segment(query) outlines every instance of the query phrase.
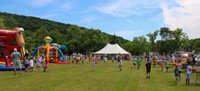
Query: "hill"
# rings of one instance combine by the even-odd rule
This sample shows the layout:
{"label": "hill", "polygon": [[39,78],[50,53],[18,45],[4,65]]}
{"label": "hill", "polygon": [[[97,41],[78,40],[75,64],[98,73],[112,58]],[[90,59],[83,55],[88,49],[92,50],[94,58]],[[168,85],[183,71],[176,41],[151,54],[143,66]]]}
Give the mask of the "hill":
{"label": "hill", "polygon": [[25,29],[24,36],[26,44],[26,48],[30,51],[34,49],[36,47],[43,43],[43,38],[47,36],[49,36],[53,38],[53,42],[60,44],[63,44],[68,46],[68,50],[63,50],[66,52],[71,53],[75,51],[77,52],[86,53],[99,50],[100,49],[108,43],[118,43],[119,45],[124,44],[128,42],[128,40],[124,39],[121,37],[113,35],[110,35],[101,31],[102,30],[90,28],[92,29],[90,29],[76,25],[68,24],[63,23],[35,17],[13,14],[6,13],[4,12],[0,12],[0,29],[12,29],[15,27],[22,27]]}

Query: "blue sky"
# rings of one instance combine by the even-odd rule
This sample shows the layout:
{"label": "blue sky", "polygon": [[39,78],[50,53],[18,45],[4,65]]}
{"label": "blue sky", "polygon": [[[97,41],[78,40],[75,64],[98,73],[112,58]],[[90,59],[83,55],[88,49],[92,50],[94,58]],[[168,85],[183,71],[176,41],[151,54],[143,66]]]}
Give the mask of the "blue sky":
{"label": "blue sky", "polygon": [[33,16],[51,20],[66,23],[73,24],[89,28],[99,29],[104,32],[111,34],[115,34],[131,41],[134,37],[142,36],[160,29],[162,27],[168,27],[172,29],[179,28],[183,28],[184,32],[188,34],[189,38],[198,38],[200,34],[200,28],[199,23],[200,25],[200,0],[1,0],[0,7],[0,12],[5,12],[23,15],[29,16]]}

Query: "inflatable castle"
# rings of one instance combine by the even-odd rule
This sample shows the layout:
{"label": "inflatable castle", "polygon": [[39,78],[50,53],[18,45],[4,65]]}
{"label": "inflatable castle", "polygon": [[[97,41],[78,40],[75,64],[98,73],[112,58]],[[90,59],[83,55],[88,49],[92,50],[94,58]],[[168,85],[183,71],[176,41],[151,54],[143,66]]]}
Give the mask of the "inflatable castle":
{"label": "inflatable castle", "polygon": [[[13,70],[12,66],[11,68],[12,63],[11,56],[10,58],[11,53],[15,47],[16,48],[19,50],[20,50],[21,55],[23,58],[25,54],[25,50],[24,46],[25,44],[22,32],[25,30],[22,28],[16,27],[18,28],[16,28],[12,30],[8,30],[0,29],[0,70]],[[6,64],[5,60],[6,62],[6,56],[8,61]]]}

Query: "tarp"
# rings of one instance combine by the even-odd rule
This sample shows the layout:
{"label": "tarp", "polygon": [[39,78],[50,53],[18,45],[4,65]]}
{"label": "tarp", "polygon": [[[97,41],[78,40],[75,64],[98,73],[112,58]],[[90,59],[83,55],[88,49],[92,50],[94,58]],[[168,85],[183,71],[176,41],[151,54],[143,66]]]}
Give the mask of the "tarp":
{"label": "tarp", "polygon": [[117,44],[107,44],[105,47],[100,50],[96,52],[93,53],[96,54],[120,54],[118,53],[123,54],[130,54],[130,53],[126,51]]}

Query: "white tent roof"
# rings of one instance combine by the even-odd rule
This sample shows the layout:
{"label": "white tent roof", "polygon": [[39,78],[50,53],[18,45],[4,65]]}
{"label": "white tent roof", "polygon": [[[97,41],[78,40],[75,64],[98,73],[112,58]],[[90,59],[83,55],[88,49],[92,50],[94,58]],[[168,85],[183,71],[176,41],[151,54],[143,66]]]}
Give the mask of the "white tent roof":
{"label": "white tent roof", "polygon": [[107,44],[105,47],[100,50],[94,53],[97,54],[120,54],[118,53],[123,54],[131,54],[129,53],[122,48],[117,44]]}

